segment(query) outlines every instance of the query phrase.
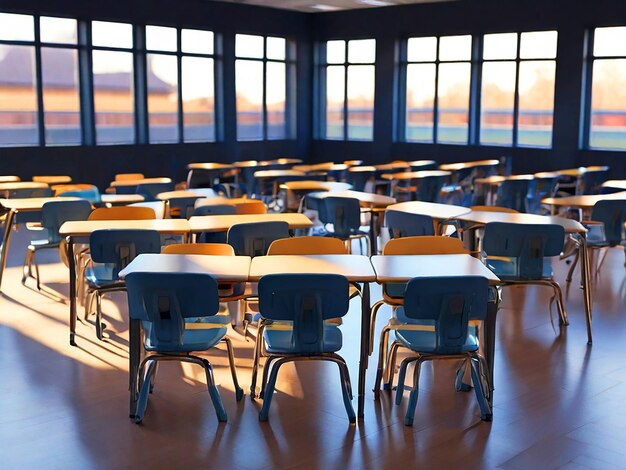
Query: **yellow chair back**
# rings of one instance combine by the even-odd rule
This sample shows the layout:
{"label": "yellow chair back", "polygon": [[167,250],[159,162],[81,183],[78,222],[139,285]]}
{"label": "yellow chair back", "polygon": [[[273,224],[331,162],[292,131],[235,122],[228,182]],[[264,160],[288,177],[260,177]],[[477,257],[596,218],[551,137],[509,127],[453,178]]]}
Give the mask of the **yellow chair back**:
{"label": "yellow chair back", "polygon": [[231,245],[220,243],[184,243],[180,244],[171,244],[162,248],[162,254],[182,254],[205,255],[234,256],[235,254],[234,250]]}
{"label": "yellow chair back", "polygon": [[108,208],[97,208],[89,216],[88,220],[152,220],[156,219],[156,215],[153,209],[145,207],[115,206]]}
{"label": "yellow chair back", "polygon": [[295,237],[276,240],[272,242],[268,250],[268,255],[290,255],[309,254],[313,255],[328,254],[347,254],[345,246],[342,240],[336,238],[324,237],[305,236],[303,237]]}
{"label": "yellow chair back", "polygon": [[519,213],[519,212],[513,209],[504,207],[494,206],[478,205],[476,206],[471,206],[470,209],[474,211],[498,212],[509,213]]}
{"label": "yellow chair back", "polygon": [[145,178],[144,174],[140,173],[123,173],[121,174],[116,174],[115,177],[115,181],[124,181],[141,180]]}
{"label": "yellow chair back", "polygon": [[443,236],[415,236],[411,237],[396,238],[388,241],[383,248],[383,255],[415,255],[438,254],[467,254],[469,252],[463,245],[460,239]]}

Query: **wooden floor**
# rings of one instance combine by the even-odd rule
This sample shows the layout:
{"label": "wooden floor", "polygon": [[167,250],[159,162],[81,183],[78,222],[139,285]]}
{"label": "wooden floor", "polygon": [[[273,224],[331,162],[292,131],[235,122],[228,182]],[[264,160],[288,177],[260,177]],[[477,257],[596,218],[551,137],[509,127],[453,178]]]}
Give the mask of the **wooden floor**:
{"label": "wooden floor", "polygon": [[[269,468],[417,468],[474,468],[541,469],[626,468],[626,272],[623,251],[612,250],[596,283],[593,346],[587,346],[581,295],[576,277],[565,301],[572,325],[560,332],[553,331],[548,314],[549,293],[539,287],[506,289],[498,323],[494,418],[492,423],[481,422],[474,393],[456,393],[453,388],[455,363],[424,365],[414,428],[402,424],[407,398],[397,407],[385,391],[379,403],[373,400],[372,388],[377,357],[373,356],[368,375],[365,420],[357,427],[349,425],[342,403],[337,368],[331,364],[302,363],[282,369],[268,424],[257,421],[260,404],[248,398],[253,343],[244,341],[238,332],[230,332],[236,347],[238,373],[247,395],[242,402],[236,403],[223,349],[210,354],[229,421],[219,426],[199,367],[169,363],[162,364],[143,425],[138,426],[128,419],[127,332],[125,297],[122,293],[105,303],[105,317],[113,336],[109,342],[98,342],[92,324],[78,324],[78,348],[68,346],[68,307],[20,284],[19,275],[26,242],[25,234],[18,233],[11,248],[10,267],[6,272],[0,304],[0,460],[2,468],[218,468],[254,469]],[[357,377],[359,306],[355,301],[343,327],[345,345],[341,353],[349,364],[355,389]],[[42,276],[49,286],[67,295],[67,271],[59,262],[42,265]],[[556,263],[557,279],[564,284],[566,264]],[[378,329],[382,328],[390,310],[380,311]],[[381,291],[375,286],[374,301]]]}

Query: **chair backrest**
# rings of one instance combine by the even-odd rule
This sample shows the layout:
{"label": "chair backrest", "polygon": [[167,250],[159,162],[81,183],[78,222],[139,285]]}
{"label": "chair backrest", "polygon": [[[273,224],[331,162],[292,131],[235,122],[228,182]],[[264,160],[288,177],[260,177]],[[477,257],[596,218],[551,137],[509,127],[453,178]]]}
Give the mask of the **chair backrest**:
{"label": "chair backrest", "polygon": [[587,195],[600,193],[602,188],[602,183],[608,179],[609,167],[588,167],[586,172],[582,174],[579,186],[577,189],[577,193]]}
{"label": "chair backrest", "polygon": [[517,210],[505,207],[495,206],[477,205],[473,205],[475,206],[470,206],[470,209],[474,211],[494,212],[513,213],[520,213]]}
{"label": "chair backrest", "polygon": [[267,207],[262,201],[258,200],[252,200],[242,203],[235,204],[235,209],[237,214],[263,214],[267,213]]}
{"label": "chair backrest", "polygon": [[459,277],[445,277],[415,278],[408,283],[404,300],[404,313],[407,319],[424,322],[429,321],[434,322],[436,338],[435,352],[439,354],[456,354],[462,351],[468,335],[468,321],[473,320],[482,320],[486,317],[488,298],[488,282],[486,278],[477,276],[463,276]]}
{"label": "chair backrest", "polygon": [[145,207],[121,206],[115,206],[108,208],[97,208],[91,213],[88,220],[153,220],[157,218],[153,209]]}
{"label": "chair backrest", "polygon": [[275,240],[289,237],[289,226],[287,222],[277,221],[263,222],[236,224],[230,227],[227,234],[227,241],[234,249],[237,255],[249,256],[253,257],[266,255],[270,245]]}
{"label": "chair backrest", "polygon": [[544,257],[558,256],[563,249],[565,233],[562,225],[554,225],[524,224],[492,222],[485,225],[483,241],[483,250],[487,256],[516,258],[516,271],[515,276],[525,279],[536,279],[542,277],[544,262]]}
{"label": "chair backrest", "polygon": [[417,201],[432,202],[437,202],[441,190],[449,178],[447,175],[439,175],[435,176],[430,176],[413,180],[410,183],[416,187],[415,198]]}
{"label": "chair backrest", "polygon": [[[81,189],[72,189],[64,190],[63,188],[57,189],[55,186],[55,192],[57,196],[72,197],[77,197],[90,201],[88,202],[97,203],[101,202],[101,196],[99,190],[96,186],[92,185],[86,185]],[[67,186],[73,186],[72,184]]]}
{"label": "chair backrest", "polygon": [[321,352],[324,344],[324,320],[341,317],[347,313],[349,308],[349,283],[345,277],[335,274],[274,274],[261,277],[258,285],[259,301],[259,311],[264,318],[281,321],[293,321],[293,333],[292,338],[294,351],[305,353],[316,353]]}
{"label": "chair backrest", "polygon": [[439,254],[466,254],[470,252],[464,247],[462,242],[457,238],[442,236],[412,236],[414,237],[397,238],[391,239],[383,246],[383,255],[416,255]]}
{"label": "chair backrest", "polygon": [[62,224],[67,221],[80,221],[87,220],[92,210],[91,204],[86,200],[74,200],[68,201],[61,200],[57,201],[52,201],[44,203],[42,207],[41,219],[42,225],[48,230],[48,240],[53,243],[61,241],[62,237],[59,234],[59,230]]}
{"label": "chair backrest", "polygon": [[615,246],[619,244],[626,238],[624,235],[624,224],[626,221],[626,200],[599,200],[594,206],[592,210],[592,220],[604,223],[604,229],[606,240],[610,246]]}
{"label": "chair backrest", "polygon": [[178,217],[183,218],[188,218],[193,215],[194,215],[195,209],[194,209],[196,201],[204,197],[197,195],[199,196],[194,196],[173,198],[169,200],[170,210],[170,215],[172,215],[172,212],[178,212]]}
{"label": "chair backrest", "polygon": [[397,211],[389,210],[385,212],[386,224],[389,230],[390,238],[395,238],[419,236],[430,236],[435,234],[433,219],[429,215],[413,214]]}
{"label": "chair backrest", "polygon": [[374,167],[367,167],[372,169],[371,170],[365,171],[358,171],[363,169],[363,167],[353,170],[352,168],[348,169],[346,177],[347,182],[353,186],[353,190],[358,191],[364,191],[366,185],[369,179],[373,177],[376,171]]}
{"label": "chair backrest", "polygon": [[128,294],[129,315],[131,319],[150,322],[149,339],[152,346],[161,351],[174,352],[180,350],[184,344],[185,328],[185,319],[192,317],[207,317],[214,316],[219,310],[218,286],[216,280],[208,274],[194,273],[148,273],[137,272],[129,274],[126,278],[126,285]]}
{"label": "chair backrest", "polygon": [[160,253],[161,249],[161,245],[159,232],[154,230],[128,229],[104,229],[93,231],[89,237],[90,255],[93,262],[98,263],[105,263],[114,265],[112,280],[117,280],[119,271],[125,268],[136,256],[146,253]]}
{"label": "chair backrest", "polygon": [[145,177],[143,173],[122,173],[120,174],[116,174],[114,178],[115,181],[132,181],[141,180],[145,178]]}
{"label": "chair backrest", "polygon": [[145,184],[141,184],[137,186],[135,192],[140,195],[144,196],[146,201],[153,201],[160,200],[156,197],[159,193],[166,192],[174,190],[174,183],[149,183]]}
{"label": "chair backrest", "polygon": [[336,254],[346,254],[347,252],[344,244],[339,238],[312,236],[305,236],[301,237],[285,238],[276,240],[271,244],[266,255],[290,255],[309,254],[313,255]]}
{"label": "chair backrest", "polygon": [[131,207],[148,208],[153,210],[156,219],[163,219],[167,218],[167,210],[169,202],[167,201],[151,201],[149,202],[140,202],[129,204],[125,207]]}
{"label": "chair backrest", "polygon": [[194,216],[217,215],[228,215],[236,213],[236,208],[234,205],[226,204],[216,204],[214,205],[204,205],[195,207],[193,214]]}
{"label": "chair backrest", "polygon": [[334,232],[337,236],[344,237],[350,236],[359,230],[360,226],[360,205],[359,200],[354,198],[336,197],[331,196],[323,199],[324,210],[319,212],[320,220],[325,224],[333,224],[334,228]]}
{"label": "chair backrest", "polygon": [[231,245],[220,243],[183,243],[179,244],[171,244],[162,248],[162,254],[184,254],[203,255],[234,256],[235,254],[234,250]]}
{"label": "chair backrest", "polygon": [[526,202],[529,189],[530,180],[506,180],[499,185],[497,193],[497,206],[513,209],[519,212],[526,212]]}

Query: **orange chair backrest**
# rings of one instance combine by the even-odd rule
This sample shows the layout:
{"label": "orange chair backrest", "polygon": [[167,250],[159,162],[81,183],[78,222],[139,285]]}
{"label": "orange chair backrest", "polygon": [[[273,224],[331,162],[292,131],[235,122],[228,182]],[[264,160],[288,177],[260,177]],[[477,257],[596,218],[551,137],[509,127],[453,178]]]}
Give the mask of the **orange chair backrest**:
{"label": "orange chair backrest", "polygon": [[171,244],[162,248],[162,254],[182,254],[205,255],[230,256],[235,256],[234,248],[230,245],[221,243],[183,243],[181,244]]}
{"label": "orange chair backrest", "polygon": [[154,220],[156,217],[154,210],[150,208],[144,207],[115,206],[110,208],[99,208],[94,210],[89,216],[88,220]]}
{"label": "orange chair backrest", "polygon": [[115,177],[115,181],[123,181],[140,180],[145,178],[144,174],[140,173],[123,173],[121,174],[116,174]]}
{"label": "orange chair backrest", "polygon": [[467,254],[469,252],[463,245],[460,239],[443,236],[414,236],[412,237],[405,237],[392,239],[387,242],[383,248],[383,255],[416,255],[439,254]]}
{"label": "orange chair backrest", "polygon": [[303,237],[296,237],[276,240],[270,244],[267,255],[290,255],[309,254],[313,255],[326,254],[347,254],[345,246],[342,240],[336,238],[324,237],[305,236]]}
{"label": "orange chair backrest", "polygon": [[479,205],[477,206],[471,206],[470,209],[474,211],[500,212],[507,213],[519,213],[518,211],[509,208],[496,206],[491,206]]}
{"label": "orange chair backrest", "polygon": [[263,214],[267,213],[267,208],[262,201],[254,200],[250,200],[248,201],[235,204],[236,210],[236,214]]}

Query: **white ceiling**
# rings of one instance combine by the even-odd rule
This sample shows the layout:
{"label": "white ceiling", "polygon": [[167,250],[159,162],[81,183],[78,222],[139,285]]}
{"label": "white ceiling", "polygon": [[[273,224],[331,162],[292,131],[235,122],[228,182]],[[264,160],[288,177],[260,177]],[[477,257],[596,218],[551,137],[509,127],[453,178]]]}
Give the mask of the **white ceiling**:
{"label": "white ceiling", "polygon": [[229,2],[254,5],[266,7],[293,10],[312,13],[313,12],[335,11],[352,9],[367,8],[405,4],[428,3],[441,2],[454,0],[217,0]]}

